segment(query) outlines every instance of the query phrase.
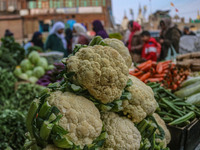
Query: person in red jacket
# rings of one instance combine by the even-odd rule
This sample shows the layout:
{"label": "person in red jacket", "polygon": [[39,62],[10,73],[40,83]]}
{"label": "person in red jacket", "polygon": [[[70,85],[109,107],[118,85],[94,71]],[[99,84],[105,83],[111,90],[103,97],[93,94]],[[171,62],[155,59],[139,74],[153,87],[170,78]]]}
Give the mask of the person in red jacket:
{"label": "person in red jacket", "polygon": [[160,47],[159,43],[154,39],[156,38],[151,37],[150,33],[147,31],[143,31],[141,35],[142,36],[142,40],[144,41],[142,52],[142,59],[146,61],[147,60],[157,61],[157,57],[159,52]]}

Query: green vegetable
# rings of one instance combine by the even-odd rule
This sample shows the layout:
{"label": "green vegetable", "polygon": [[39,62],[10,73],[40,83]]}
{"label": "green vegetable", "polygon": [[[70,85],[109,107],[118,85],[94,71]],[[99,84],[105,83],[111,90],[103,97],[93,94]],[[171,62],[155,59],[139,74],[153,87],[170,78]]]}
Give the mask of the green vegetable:
{"label": "green vegetable", "polygon": [[48,63],[46,58],[42,57],[39,58],[41,59],[37,62],[37,66],[39,66],[43,68],[45,70],[49,69],[48,68]]}
{"label": "green vegetable", "polygon": [[31,63],[36,64],[37,64],[40,59],[39,53],[35,51],[33,51],[28,55],[28,59],[29,59]]}
{"label": "green vegetable", "polygon": [[49,65],[47,69],[47,70],[51,70],[55,68],[55,66],[53,65]]}
{"label": "green vegetable", "polygon": [[189,112],[189,113],[177,119],[170,123],[168,124],[171,125],[178,125],[189,120],[190,119],[195,117],[195,113],[193,112]]}
{"label": "green vegetable", "polygon": [[190,85],[193,87],[189,88],[186,88],[188,87],[178,90],[180,91],[175,92],[175,96],[176,95],[179,97],[184,98],[195,94],[200,92],[200,84],[198,81],[197,83]]}
{"label": "green vegetable", "polygon": [[14,75],[18,77],[19,76],[22,74],[22,71],[20,67],[16,67],[13,73],[14,73]]}
{"label": "green vegetable", "polygon": [[32,69],[33,67],[33,66],[29,60],[27,59],[23,59],[25,60],[21,61],[20,65],[23,72],[25,72]]}
{"label": "green vegetable", "polygon": [[196,77],[185,81],[181,84],[181,87],[185,87],[195,83],[199,81],[200,81],[200,77]]}
{"label": "green vegetable", "polygon": [[57,147],[64,148],[68,149],[73,147],[73,143],[66,137],[65,138],[60,136],[57,136],[53,141],[53,142]]}
{"label": "green vegetable", "polygon": [[28,80],[28,75],[24,73],[23,73],[17,77],[19,77],[19,78],[24,80]]}
{"label": "green vegetable", "polygon": [[40,136],[43,140],[47,140],[49,137],[52,129],[54,125],[54,124],[49,123],[48,121],[44,121],[41,127],[40,132]]}
{"label": "green vegetable", "polygon": [[38,78],[42,77],[45,73],[44,67],[43,69],[41,66],[37,66],[39,67],[35,67],[33,71],[33,76],[34,76]]}
{"label": "green vegetable", "polygon": [[26,131],[25,122],[25,116],[20,112],[16,110],[9,109],[5,109],[0,111],[0,149],[2,150],[9,149],[18,150],[22,149],[26,138],[25,135]]}
{"label": "green vegetable", "polygon": [[36,83],[38,80],[39,79],[33,76],[32,76],[28,79],[31,83],[35,84],[33,83]]}
{"label": "green vegetable", "polygon": [[198,94],[195,94],[187,98],[186,102],[192,104],[196,105],[200,105],[200,93],[196,93]]}
{"label": "green vegetable", "polygon": [[25,72],[28,77],[31,77],[33,73],[32,70],[29,70]]}

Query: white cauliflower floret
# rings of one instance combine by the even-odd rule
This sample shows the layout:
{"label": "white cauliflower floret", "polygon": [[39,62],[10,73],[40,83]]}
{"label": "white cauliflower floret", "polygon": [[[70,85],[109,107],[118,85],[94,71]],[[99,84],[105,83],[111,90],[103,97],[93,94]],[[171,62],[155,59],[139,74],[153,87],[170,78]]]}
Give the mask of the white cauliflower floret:
{"label": "white cauliflower floret", "polygon": [[52,93],[51,94],[47,99],[48,100],[50,105],[55,106],[58,108],[63,116],[59,121],[59,125],[65,129],[70,133],[66,134],[71,138],[72,142],[82,147],[87,144],[91,144],[95,138],[96,139],[99,136],[102,130],[102,122],[100,118],[100,114],[98,110],[92,102],[85,98],[81,96],[78,96],[68,92],[62,93],[61,91],[57,91]]}
{"label": "white cauliflower floret", "polygon": [[125,63],[124,59],[122,57],[117,51],[110,47],[106,46],[94,45],[96,46],[89,46],[85,48],[81,48],[75,55],[76,56],[71,56],[67,61],[67,71],[69,72],[73,72],[75,73],[74,78],[73,77],[75,83],[79,84],[87,89],[92,96],[99,100],[103,103],[108,103],[120,98],[122,94],[122,92],[126,85],[128,78],[128,68]]}
{"label": "white cauliflower floret", "polygon": [[[155,119],[159,126],[163,129],[165,133],[165,138],[161,141],[164,142],[164,149],[170,141],[171,139],[171,135],[168,129],[167,128],[166,124],[165,123],[158,114],[154,113],[153,115]],[[156,130],[157,133],[159,133],[159,130]],[[157,140],[158,141],[161,139]]]}
{"label": "white cauliflower floret", "polygon": [[115,113],[111,112],[108,112],[102,115],[102,119],[104,123],[105,130],[107,131],[108,135],[108,137],[105,142],[104,147],[103,149],[110,150],[138,150],[140,147],[141,136],[140,133],[136,127],[135,127],[133,122],[127,118],[123,117],[121,117]]}
{"label": "white cauliflower floret", "polygon": [[124,106],[123,113],[126,115],[134,122],[138,123],[144,119],[147,115],[153,114],[158,106],[158,105],[154,97],[154,94],[151,88],[145,84],[137,78],[133,76],[129,76],[130,80],[131,79],[133,83],[134,84],[127,88],[127,89],[132,95],[132,96],[131,100],[127,100],[123,101],[123,108]]}
{"label": "white cauliflower floret", "polygon": [[105,38],[107,39],[102,40],[111,47],[118,51],[120,54],[124,59],[128,68],[130,68],[132,64],[132,59],[128,49],[124,44],[123,42],[117,39],[113,38],[112,39],[110,38]]}

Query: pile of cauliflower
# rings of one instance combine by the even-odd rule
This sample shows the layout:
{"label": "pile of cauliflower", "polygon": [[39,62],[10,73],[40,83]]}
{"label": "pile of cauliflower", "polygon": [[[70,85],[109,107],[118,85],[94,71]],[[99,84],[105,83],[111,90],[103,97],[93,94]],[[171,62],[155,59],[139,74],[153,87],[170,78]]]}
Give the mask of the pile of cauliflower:
{"label": "pile of cauliflower", "polygon": [[[66,65],[66,69],[62,75],[64,80],[59,83],[50,84],[48,88],[42,93],[40,97],[32,102],[27,117],[26,125],[29,132],[27,138],[26,148],[34,150],[40,149],[49,150],[60,150],[65,149],[82,150],[94,150],[99,149],[106,150],[138,150],[151,143],[150,135],[142,136],[143,128],[147,133],[149,128],[144,128],[145,122],[153,128],[152,135],[160,135],[163,139],[156,139],[154,143],[159,143],[160,148],[164,149],[170,141],[170,135],[163,121],[158,115],[154,113],[158,105],[154,97],[152,89],[136,78],[129,75],[129,69],[132,63],[129,52],[122,42],[116,39],[102,39],[99,37],[95,37],[88,46],[84,45],[77,45],[74,50],[73,54],[64,60],[64,64]],[[148,119],[149,116],[154,119]]]}

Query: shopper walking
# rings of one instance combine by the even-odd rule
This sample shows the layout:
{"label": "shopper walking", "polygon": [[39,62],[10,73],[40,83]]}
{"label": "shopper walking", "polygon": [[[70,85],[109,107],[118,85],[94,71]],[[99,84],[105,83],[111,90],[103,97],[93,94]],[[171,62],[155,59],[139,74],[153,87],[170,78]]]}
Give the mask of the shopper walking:
{"label": "shopper walking", "polygon": [[97,20],[93,21],[93,29],[96,34],[96,36],[100,36],[104,39],[109,37],[102,24],[100,20]]}

